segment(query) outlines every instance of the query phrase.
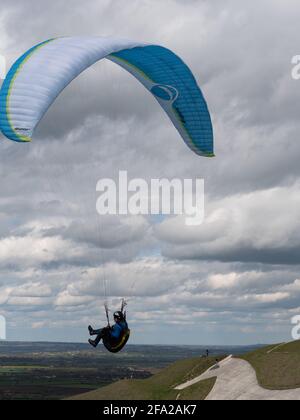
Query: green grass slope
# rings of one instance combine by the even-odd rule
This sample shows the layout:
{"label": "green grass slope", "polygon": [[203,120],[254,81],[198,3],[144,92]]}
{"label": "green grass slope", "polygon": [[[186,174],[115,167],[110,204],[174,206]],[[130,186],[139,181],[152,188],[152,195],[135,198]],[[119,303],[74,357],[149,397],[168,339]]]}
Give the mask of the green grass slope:
{"label": "green grass slope", "polygon": [[201,382],[182,391],[175,391],[174,387],[200,375],[216,363],[214,358],[197,358],[178,362],[161,371],[150,378],[145,380],[123,380],[97,390],[76,396],[71,398],[73,400],[161,400],[173,400],[177,399],[196,400],[204,400],[212,389],[215,383],[215,379],[211,379]]}
{"label": "green grass slope", "polygon": [[249,362],[256,371],[258,381],[262,387],[272,390],[283,390],[300,388],[300,341],[293,342],[277,346],[270,346],[248,354],[240,357],[240,358]]}

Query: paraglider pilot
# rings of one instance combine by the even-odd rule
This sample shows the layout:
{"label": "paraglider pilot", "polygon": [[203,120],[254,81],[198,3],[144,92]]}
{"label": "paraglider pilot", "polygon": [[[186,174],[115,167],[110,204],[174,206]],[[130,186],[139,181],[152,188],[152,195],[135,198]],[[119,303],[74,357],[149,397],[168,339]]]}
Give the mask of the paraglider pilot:
{"label": "paraglider pilot", "polygon": [[109,352],[115,353],[119,352],[126,344],[129,338],[130,332],[126,319],[126,313],[123,311],[118,311],[114,313],[114,320],[115,324],[111,327],[109,323],[107,327],[98,330],[94,330],[91,326],[87,327],[91,336],[96,336],[95,340],[90,339],[89,344],[95,348],[97,347],[101,340]]}

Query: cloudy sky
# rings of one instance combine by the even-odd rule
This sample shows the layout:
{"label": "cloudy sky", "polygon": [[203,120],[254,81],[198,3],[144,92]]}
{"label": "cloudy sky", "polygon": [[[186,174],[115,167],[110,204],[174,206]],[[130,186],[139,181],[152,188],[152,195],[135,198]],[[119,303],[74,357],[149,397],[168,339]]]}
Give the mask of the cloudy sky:
{"label": "cloudy sky", "polygon": [[[23,145],[11,143],[1,135],[0,196],[0,314],[7,318],[9,340],[41,340],[86,341],[88,323],[97,326],[104,322],[103,297],[105,279],[112,308],[126,295],[134,343],[169,344],[240,344],[276,342],[291,339],[291,317],[300,314],[300,164],[299,121],[300,83],[291,78],[292,57],[300,53],[298,38],[300,11],[299,0],[254,0],[248,3],[237,0],[95,0],[78,1],[0,0],[0,53],[6,57],[9,66],[25,51],[41,41],[58,36],[84,35],[117,36],[164,45],[179,54],[192,69],[204,92],[212,114],[215,134],[215,159],[199,158],[189,150],[156,102],[132,77],[113,63],[102,61],[88,70],[69,86],[57,100],[39,126],[32,144]],[[96,181],[101,178],[117,178],[119,170],[128,170],[130,178],[205,178],[206,217],[203,226],[188,228],[179,217],[160,218],[142,217],[96,217]]]}

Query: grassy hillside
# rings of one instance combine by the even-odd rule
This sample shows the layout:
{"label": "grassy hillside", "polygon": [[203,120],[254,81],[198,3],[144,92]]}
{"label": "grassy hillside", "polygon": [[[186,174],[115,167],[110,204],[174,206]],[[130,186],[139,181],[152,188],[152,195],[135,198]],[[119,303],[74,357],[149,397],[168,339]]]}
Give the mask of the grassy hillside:
{"label": "grassy hillside", "polygon": [[202,374],[209,368],[215,364],[215,358],[197,358],[182,361],[175,363],[148,379],[142,380],[124,380],[88,393],[82,394],[71,399],[76,400],[173,400],[178,399],[201,400],[205,399],[215,384],[215,379],[203,381],[183,391],[178,391],[174,390],[175,386],[194,378]]}
{"label": "grassy hillside", "polygon": [[[182,400],[204,400],[210,392],[215,384],[216,378],[202,381],[182,391],[175,391],[174,387],[200,375],[216,363],[214,358],[195,358],[178,362],[161,371],[150,378],[141,380],[123,380],[97,390],[70,398],[76,400],[173,400],[177,399]],[[292,343],[269,346],[239,357],[250,363],[256,371],[259,383],[262,387],[273,390],[282,390],[300,388],[300,340]]]}
{"label": "grassy hillside", "polygon": [[296,341],[294,342],[277,346],[270,346],[256,351],[240,357],[249,362],[256,371],[258,380],[261,386],[268,389],[275,390],[280,390],[300,388],[300,341]]}

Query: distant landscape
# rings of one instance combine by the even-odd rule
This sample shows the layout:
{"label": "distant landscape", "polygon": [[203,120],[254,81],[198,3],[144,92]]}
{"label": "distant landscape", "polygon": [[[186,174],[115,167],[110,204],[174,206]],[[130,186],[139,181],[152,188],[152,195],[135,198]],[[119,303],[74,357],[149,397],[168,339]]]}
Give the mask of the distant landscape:
{"label": "distant landscape", "polygon": [[103,387],[122,379],[143,379],[148,378],[162,369],[177,361],[206,355],[206,350],[210,351],[210,356],[217,357],[226,354],[243,355],[261,346],[235,346],[231,347],[211,346],[156,346],[128,345],[124,351],[116,356],[108,353],[101,347],[97,350],[90,349],[87,344],[53,343],[28,343],[0,342],[0,400],[18,399],[23,400],[38,399],[43,400],[48,399],[53,400],[66,398]]}

